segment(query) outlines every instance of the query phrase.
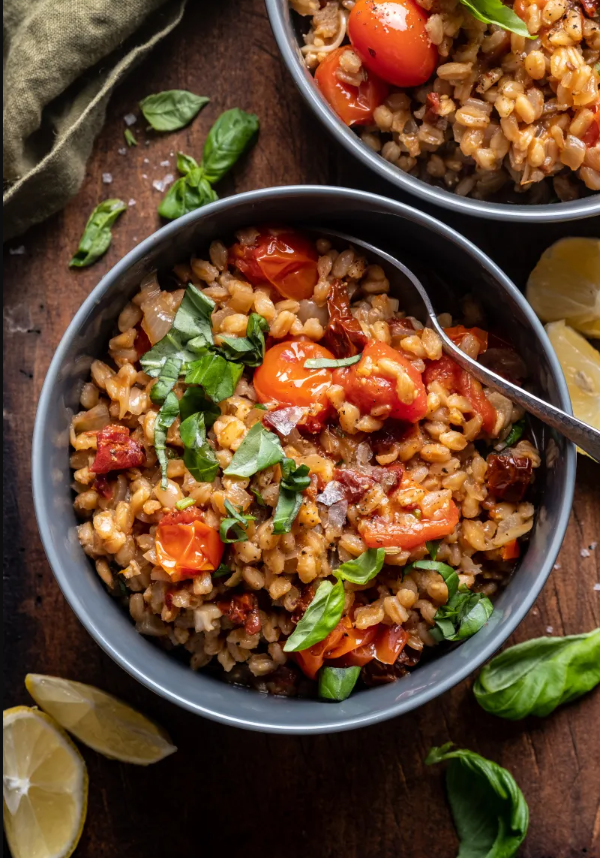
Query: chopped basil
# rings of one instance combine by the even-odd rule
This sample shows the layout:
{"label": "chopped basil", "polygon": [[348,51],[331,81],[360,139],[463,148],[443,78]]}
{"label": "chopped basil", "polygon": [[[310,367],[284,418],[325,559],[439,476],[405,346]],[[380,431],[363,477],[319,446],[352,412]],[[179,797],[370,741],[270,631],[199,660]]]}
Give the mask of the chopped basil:
{"label": "chopped basil", "polygon": [[267,505],[260,491],[256,488],[250,487],[250,491],[254,496],[257,503],[259,507],[266,508]]}
{"label": "chopped basil", "polygon": [[269,329],[269,324],[262,316],[256,313],[252,313],[249,318],[246,331],[246,336],[237,338],[231,337],[223,337],[220,349],[228,360],[241,362],[250,367],[256,367],[262,364],[265,352],[265,342],[264,335]]}
{"label": "chopped basil", "polygon": [[336,569],[334,574],[339,578],[358,585],[364,585],[377,576],[383,567],[385,559],[385,552],[383,548],[376,549],[372,548],[364,552],[356,558],[342,564]]}
{"label": "chopped basil", "polygon": [[194,479],[200,482],[212,482],[216,476],[219,469],[219,464],[214,451],[206,439],[206,431],[203,412],[199,412],[186,418],[180,425],[180,434],[184,447],[184,463]]}
{"label": "chopped basil", "polygon": [[523,419],[514,423],[509,433],[504,442],[506,447],[510,447],[517,443],[523,435],[525,428],[525,420]]}
{"label": "chopped basil", "polygon": [[187,287],[182,301],[178,309],[169,332],[147,352],[141,357],[140,362],[143,370],[152,377],[159,376],[167,357],[178,357],[184,364],[194,361],[205,347],[213,344],[211,316],[215,306],[213,301],[190,283]]}
{"label": "chopped basil", "polygon": [[309,468],[305,465],[296,466],[293,459],[285,458],[281,464],[282,473],[279,488],[279,494],[273,520],[273,534],[282,534],[290,532],[302,504],[302,492],[310,485]]}
{"label": "chopped basil", "polygon": [[217,403],[232,396],[243,372],[243,365],[233,363],[214,353],[207,352],[200,358],[189,365],[185,380],[186,384],[200,384],[206,394],[213,402]]}
{"label": "chopped basil", "polygon": [[176,357],[168,357],[165,361],[161,369],[160,374],[156,382],[152,387],[150,391],[150,398],[153,403],[158,404],[162,404],[168,394],[174,387],[178,380],[182,364],[181,358]]}
{"label": "chopped basil", "polygon": [[345,668],[325,666],[319,671],[318,684],[318,696],[322,699],[337,701],[343,701],[349,697],[359,677],[361,668],[358,666],[352,666]]}
{"label": "chopped basil", "polygon": [[137,140],[131,129],[127,128],[124,131],[124,137],[126,142],[129,147],[136,146],[138,145]]}
{"label": "chopped basil", "polygon": [[497,25],[503,29],[521,36],[531,39],[537,38],[537,35],[531,35],[525,23],[510,7],[506,6],[499,0],[459,0],[471,13],[475,18],[484,23]]}
{"label": "chopped basil", "polygon": [[543,718],[559,706],[576,699],[600,684],[600,627],[586,634],[562,637],[544,637],[530,640],[509,648],[494,658],[482,670],[474,685],[474,694],[479,704],[488,712],[510,720],[517,720],[532,714]]}
{"label": "chopped basil", "polygon": [[206,179],[213,185],[220,180],[237,161],[244,151],[250,147],[255,140],[259,129],[258,116],[246,112],[238,108],[234,108],[221,114],[210,130],[203,149],[202,168]]}
{"label": "chopped basil", "polygon": [[452,742],[440,747],[431,749],[425,760],[426,766],[450,760],[446,775],[447,793],[455,825],[460,841],[459,855],[463,858],[513,858],[526,835],[529,822],[528,806],[522,793],[511,774],[504,768],[472,751],[463,749],[452,750]]}
{"label": "chopped basil", "polygon": [[174,220],[203,206],[218,200],[218,196],[204,175],[200,167],[192,170],[177,180],[169,189],[158,207],[158,214],[165,219]]}
{"label": "chopped basil", "polygon": [[264,404],[260,403],[254,403],[252,408],[263,411],[267,411],[268,410],[266,406]]}
{"label": "chopped basil", "polygon": [[118,199],[108,199],[99,204],[93,211],[88,220],[79,244],[77,251],[69,263],[69,267],[86,267],[97,261],[109,248],[112,238],[111,227],[119,216],[127,207],[124,202]]}
{"label": "chopped basil", "polygon": [[336,368],[350,366],[357,363],[361,360],[362,354],[358,354],[353,356],[339,359],[327,359],[323,358],[319,359],[309,359],[305,361],[304,368],[309,369],[332,368]]}
{"label": "chopped basil", "polygon": [[493,606],[489,599],[481,594],[469,591],[464,585],[460,585],[457,590],[447,603],[438,609],[434,617],[435,625],[431,632],[432,637],[437,641],[446,640],[452,641],[463,640],[473,635],[487,622],[493,611]]}
{"label": "chopped basil", "polygon": [[241,444],[235,452],[231,462],[224,471],[225,476],[249,477],[271,466],[283,461],[284,457],[283,451],[278,437],[263,427],[261,423],[256,423],[249,431]]}
{"label": "chopped basil", "polygon": [[229,577],[232,573],[232,569],[222,562],[212,574],[212,578]]}
{"label": "chopped basil", "polygon": [[192,415],[198,412],[202,412],[204,417],[204,424],[207,429],[212,426],[221,413],[217,405],[207,398],[201,387],[188,387],[179,402],[180,414],[182,422]]}
{"label": "chopped basil", "polygon": [[223,543],[233,543],[247,541],[248,537],[247,532],[248,523],[256,518],[251,515],[245,515],[241,513],[241,506],[239,509],[233,506],[229,500],[225,500],[224,504],[226,512],[231,516],[222,520],[220,524],[219,532],[220,538]]}
{"label": "chopped basil", "polygon": [[442,577],[448,588],[448,601],[450,601],[457,591],[459,586],[459,580],[458,575],[455,569],[449,565],[439,561],[431,560],[420,560],[412,562],[411,566],[413,568],[438,572]]}
{"label": "chopped basil", "polygon": [[344,605],[344,588],[342,580],[338,580],[335,585],[328,580],[323,580],[320,584],[313,599],[291,635],[285,643],[284,648],[286,652],[302,651],[323,640],[337,625],[342,616]]}
{"label": "chopped basil", "polygon": [[437,555],[441,541],[432,541],[426,541],[426,547],[429,554],[432,560],[436,560]]}
{"label": "chopped basil", "polygon": [[209,101],[207,97],[199,96],[185,90],[168,90],[158,93],[149,95],[140,102],[140,107],[145,118],[154,130],[164,132],[179,130],[189,124]]}
{"label": "chopped basil", "polygon": [[192,497],[188,497],[180,500],[176,502],[175,506],[177,510],[182,511],[196,504],[196,502]]}
{"label": "chopped basil", "polygon": [[162,475],[161,488],[166,489],[168,485],[167,472],[168,458],[166,452],[166,439],[168,430],[179,415],[179,402],[175,393],[172,391],[167,394],[164,402],[157,415],[154,426],[154,444],[157,457],[161,467]]}

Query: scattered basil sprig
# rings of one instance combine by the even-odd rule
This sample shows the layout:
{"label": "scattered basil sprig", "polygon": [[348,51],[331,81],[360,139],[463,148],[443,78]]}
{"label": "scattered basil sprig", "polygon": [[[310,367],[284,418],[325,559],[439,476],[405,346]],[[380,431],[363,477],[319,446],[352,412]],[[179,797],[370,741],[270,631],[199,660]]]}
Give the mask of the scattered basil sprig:
{"label": "scattered basil sprig", "polygon": [[313,599],[308,606],[305,613],[296,626],[294,631],[285,642],[284,651],[289,652],[302,651],[323,640],[337,625],[341,618],[344,606],[344,591],[343,582],[339,580],[334,584],[328,580],[323,580],[320,584]]}
{"label": "scattered basil sprig", "polygon": [[134,147],[138,145],[137,140],[131,129],[127,128],[124,131],[124,137],[128,147]]}
{"label": "scattered basil sprig", "polygon": [[304,464],[297,467],[293,459],[285,458],[281,464],[281,476],[278,500],[273,519],[273,534],[280,534],[289,533],[302,504],[302,492],[310,486],[309,468]]}
{"label": "scattered basil sprig", "polygon": [[220,349],[226,358],[233,361],[238,361],[250,367],[256,367],[262,364],[265,352],[265,341],[264,334],[269,331],[269,325],[266,319],[258,313],[252,313],[249,317],[245,337],[223,337]]}
{"label": "scattered basil sprig", "polygon": [[241,444],[235,452],[231,462],[224,471],[225,476],[249,477],[271,466],[283,462],[284,454],[278,436],[265,429],[261,423],[257,422],[248,432]]}
{"label": "scattered basil sprig", "polygon": [[481,594],[469,591],[464,585],[460,585],[457,590],[447,603],[439,608],[434,616],[435,626],[431,630],[432,637],[438,642],[443,640],[454,641],[463,640],[475,634],[488,620],[493,612],[493,606],[489,599]]}
{"label": "scattered basil sprig", "polygon": [[154,130],[162,132],[168,132],[178,130],[189,124],[209,101],[208,97],[198,96],[186,90],[168,90],[147,96],[140,103],[140,107],[145,118]]}
{"label": "scattered basil sprig", "polygon": [[201,385],[205,393],[213,402],[217,403],[232,396],[243,372],[243,365],[232,363],[219,355],[212,352],[207,352],[198,359],[189,364],[185,379],[186,384],[197,384]]}
{"label": "scattered basil sprig", "polygon": [[201,482],[212,482],[216,476],[219,468],[219,464],[214,451],[206,439],[206,426],[203,412],[196,412],[181,422],[180,429],[180,436],[184,446],[184,464],[196,481]]}
{"label": "scattered basil sprig", "polygon": [[229,500],[225,500],[224,505],[229,517],[222,520],[220,524],[219,532],[220,538],[223,543],[233,543],[247,541],[248,538],[247,529],[249,522],[255,520],[255,516],[242,514],[241,509],[238,509],[231,504]]}
{"label": "scattered basil sprig", "polygon": [[304,362],[304,368],[309,369],[336,368],[350,366],[357,363],[361,360],[362,354],[358,354],[353,356],[344,358],[336,359],[316,358],[318,359],[309,359]]}
{"label": "scattered basil sprig", "polygon": [[385,551],[382,547],[377,549],[372,548],[364,552],[356,558],[340,565],[334,572],[337,578],[359,585],[364,585],[377,576],[383,567],[385,559]]}
{"label": "scattered basil sprig", "polygon": [[451,761],[446,773],[446,788],[454,822],[460,841],[459,858],[512,858],[525,838],[529,822],[528,806],[522,793],[511,774],[504,768],[472,751],[465,749],[452,749],[452,742],[439,747],[432,748],[424,761],[428,765]]}
{"label": "scattered basil sprig", "polygon": [[318,695],[321,699],[337,701],[342,701],[348,698],[354,688],[359,677],[361,668],[358,666],[352,666],[344,668],[325,666],[319,671],[318,682]]}
{"label": "scattered basil sprig", "polygon": [[93,211],[88,220],[76,252],[69,263],[69,267],[83,268],[91,265],[106,253],[111,243],[112,237],[111,228],[121,213],[125,211],[127,207],[125,203],[118,199],[108,199],[99,204]]}
{"label": "scattered basil sprig", "polygon": [[534,39],[538,36],[530,34],[525,23],[510,7],[506,6],[499,0],[459,0],[471,13],[476,19],[484,23],[497,25],[505,30],[530,39]]}
{"label": "scattered basil sprig", "polygon": [[167,395],[163,404],[156,417],[154,427],[154,444],[158,460],[160,464],[162,473],[161,488],[166,489],[168,485],[167,470],[168,461],[166,453],[166,439],[168,430],[179,415],[179,402],[175,394],[172,390]]}
{"label": "scattered basil sprig", "polygon": [[168,190],[158,207],[158,214],[165,219],[174,220],[203,206],[218,200],[218,196],[204,175],[200,167],[196,167],[175,181]]}
{"label": "scattered basil sprig", "polygon": [[514,445],[519,441],[523,434],[525,429],[525,420],[523,419],[514,423],[509,433],[504,442],[506,447],[510,447]]}
{"label": "scattered basil sprig", "polygon": [[530,715],[544,717],[552,712],[559,706],[576,699],[600,684],[600,627],[586,634],[561,637],[541,637],[511,647],[494,658],[483,668],[476,681],[473,690],[478,703],[489,713],[511,720],[518,720]]}
{"label": "scattered basil sprig", "polygon": [[181,358],[176,357],[170,357],[166,359],[156,383],[152,387],[150,391],[150,398],[153,403],[158,404],[162,404],[168,394],[174,387],[178,380],[182,364]]}

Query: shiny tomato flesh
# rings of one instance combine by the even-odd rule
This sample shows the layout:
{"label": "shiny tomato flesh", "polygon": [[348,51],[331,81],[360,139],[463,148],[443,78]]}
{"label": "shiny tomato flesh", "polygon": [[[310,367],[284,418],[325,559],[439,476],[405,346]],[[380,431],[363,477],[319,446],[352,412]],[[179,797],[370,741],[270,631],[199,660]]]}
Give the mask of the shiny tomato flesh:
{"label": "shiny tomato flesh", "polygon": [[196,508],[179,513],[175,513],[164,516],[158,526],[156,536],[156,552],[159,564],[176,582],[193,577],[204,571],[213,571],[219,566],[224,552],[224,546],[217,531],[207,525],[199,518],[200,513]]}
{"label": "shiny tomato flesh", "polygon": [[501,550],[501,554],[502,560],[506,561],[511,560],[517,559],[520,555],[520,547],[518,542],[516,539],[503,546]]}
{"label": "shiny tomato flesh", "polygon": [[[348,400],[359,408],[362,414],[369,414],[374,409],[388,406],[391,410],[387,416],[393,418],[413,423],[423,418],[427,411],[427,396],[421,375],[412,365],[408,359],[395,349],[385,343],[371,340],[365,347],[360,361],[353,366],[337,369],[333,372],[333,383],[341,385],[344,389]],[[397,381],[378,368],[378,361],[385,360],[396,365],[409,376],[415,387],[415,399],[410,403],[402,402],[397,391]]]}
{"label": "shiny tomato flesh", "polygon": [[368,78],[358,86],[352,85],[340,79],[337,75],[340,58],[346,50],[352,50],[348,45],[332,51],[320,64],[315,73],[315,80],[318,87],[329,104],[347,126],[373,124],[373,111],[386,100],[389,92],[388,84],[382,81],[377,75],[365,70]]}
{"label": "shiny tomato flesh", "polygon": [[409,87],[421,85],[431,77],[437,63],[438,51],[431,41],[426,29],[428,14],[413,0],[357,0],[349,16],[348,31],[351,42],[367,69],[394,86]]}
{"label": "shiny tomato flesh", "polygon": [[280,230],[262,230],[252,245],[237,243],[230,248],[229,255],[230,264],[235,265],[252,285],[268,283],[276,288],[281,295],[289,299],[300,300],[310,298],[318,281],[318,272],[317,268],[318,256],[316,249],[310,239],[299,233],[284,229]]}
{"label": "shiny tomato flesh", "polygon": [[493,431],[497,417],[497,412],[485,395],[482,385],[465,370],[460,367],[449,356],[445,355],[438,360],[430,362],[426,368],[423,377],[426,386],[437,381],[450,392],[458,393],[468,399],[473,409],[474,413],[479,415],[482,420],[482,429],[488,434]]}
{"label": "shiny tomato flesh", "polygon": [[600,101],[594,109],[594,118],[582,138],[583,143],[588,147],[591,147],[595,145],[600,137]]}
{"label": "shiny tomato flesh", "polygon": [[407,643],[408,635],[401,625],[388,626],[381,624],[371,627],[365,631],[371,633],[369,639],[362,644],[346,654],[336,662],[336,666],[344,667],[356,665],[361,667],[375,659],[385,664],[394,664]]}
{"label": "shiny tomato flesh", "polygon": [[355,649],[369,643],[374,639],[377,626],[362,630],[354,628],[349,617],[343,617],[338,624],[323,641],[319,642],[306,650],[295,653],[296,661],[308,678],[315,679],[318,672],[326,660],[338,659]]}
{"label": "shiny tomato flesh", "polygon": [[304,362],[310,359],[334,359],[334,355],[322,346],[307,340],[292,340],[275,345],[267,350],[262,365],[255,370],[253,382],[260,403],[275,401],[284,405],[309,407],[319,403],[322,407],[324,417],[331,409],[326,393],[332,382],[332,372],[329,368],[313,369],[304,369]]}
{"label": "shiny tomato flesh", "polygon": [[486,351],[488,347],[488,333],[479,327],[467,328],[462,325],[456,325],[456,326],[445,328],[444,331],[449,338],[460,347],[462,341],[465,335],[470,334],[476,338],[479,342],[479,353],[482,353]]}

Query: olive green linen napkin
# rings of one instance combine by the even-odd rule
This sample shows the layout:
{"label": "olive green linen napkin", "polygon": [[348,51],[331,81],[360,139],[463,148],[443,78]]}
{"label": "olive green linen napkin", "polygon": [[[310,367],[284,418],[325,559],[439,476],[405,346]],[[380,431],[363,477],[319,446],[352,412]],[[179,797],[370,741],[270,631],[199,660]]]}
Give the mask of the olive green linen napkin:
{"label": "olive green linen napkin", "polygon": [[4,54],[3,170],[4,181],[3,214],[4,240],[14,237],[62,208],[80,187],[94,140],[104,122],[106,106],[111,93],[127,72],[180,22],[187,0],[5,0],[3,32]]}

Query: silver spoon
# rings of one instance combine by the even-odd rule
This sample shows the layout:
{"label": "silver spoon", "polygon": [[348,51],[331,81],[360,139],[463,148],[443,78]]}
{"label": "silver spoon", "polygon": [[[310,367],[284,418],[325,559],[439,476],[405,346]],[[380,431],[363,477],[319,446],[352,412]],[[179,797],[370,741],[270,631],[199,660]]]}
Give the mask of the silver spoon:
{"label": "silver spoon", "polygon": [[[363,250],[369,260],[381,263],[389,278],[393,291],[394,284],[401,289],[409,283],[413,292],[417,292],[425,311],[426,323],[437,332],[442,340],[444,352],[449,355],[464,369],[480,382],[497,391],[535,417],[567,438],[597,461],[600,461],[600,432],[578,419],[500,376],[467,355],[446,335],[438,320],[427,291],[421,282],[409,268],[387,253],[362,240],[328,229],[319,229],[312,232],[350,244]],[[418,318],[417,311],[411,314]],[[401,281],[397,274],[403,275]]]}

